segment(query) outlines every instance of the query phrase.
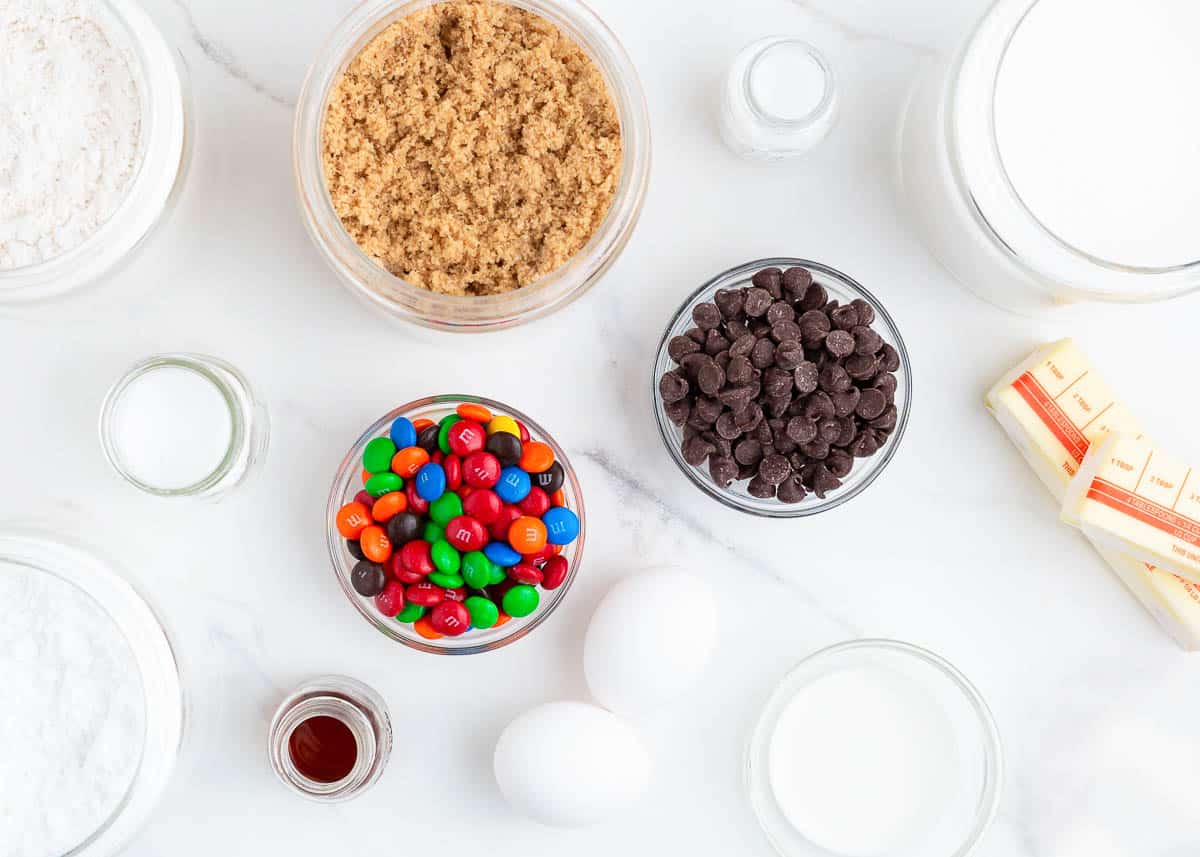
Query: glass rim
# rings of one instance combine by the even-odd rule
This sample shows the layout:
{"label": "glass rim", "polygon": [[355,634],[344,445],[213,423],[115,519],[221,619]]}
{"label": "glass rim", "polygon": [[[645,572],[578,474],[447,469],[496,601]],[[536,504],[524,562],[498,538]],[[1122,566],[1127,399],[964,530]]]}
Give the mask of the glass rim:
{"label": "glass rim", "polygon": [[[233,366],[217,358],[200,354],[179,352],[151,356],[140,361],[128,369],[107,393],[101,407],[99,429],[102,450],[109,465],[124,481],[149,494],[161,497],[190,497],[204,494],[219,485],[234,469],[240,460],[243,449],[249,444],[249,418],[237,392],[227,379],[211,367],[227,373],[245,389],[249,389],[248,382]],[[220,463],[210,474],[194,484],[177,488],[163,488],[143,481],[134,476],[125,465],[113,437],[112,422],[115,410],[125,392],[131,384],[150,373],[162,369],[182,369],[193,372],[213,384],[221,396],[231,418],[230,439]]]}
{"label": "glass rim", "polygon": [[[639,221],[648,186],[651,152],[650,119],[638,72],[618,39],[598,15],[580,0],[499,0],[549,20],[579,45],[602,73],[620,120],[623,151],[620,182],[604,220],[581,249],[556,270],[523,287],[503,294],[468,296],[439,294],[412,284],[392,274],[368,256],[347,233],[333,206],[324,176],[321,139],[328,96],[344,70],[373,37],[396,20],[421,9],[453,0],[367,0],[343,19],[324,44],[305,77],[293,124],[293,167],[303,222],[310,237],[343,286],[373,309],[422,327],[453,332],[482,332],[508,328],[544,316],[566,306],[587,292],[621,255]],[[391,294],[386,296],[370,285],[369,280],[378,280]]]}
{"label": "glass rim", "polygon": [[[111,215],[85,240],[66,251],[34,263],[0,271],[0,303],[33,303],[75,293],[114,271],[136,251],[152,233],[181,190],[190,162],[193,134],[189,87],[184,60],[148,13],[132,0],[98,0],[125,38],[120,50],[131,55],[135,67],[129,69],[138,85],[141,107],[141,132],[136,165],[125,194]],[[172,139],[178,134],[180,147],[157,151],[155,145]]]}
{"label": "glass rim", "polygon": [[[661,337],[652,369],[651,386],[651,403],[661,439],[671,459],[687,479],[704,493],[728,508],[754,516],[776,519],[805,518],[840,507],[866,490],[891,463],[905,435],[910,415],[913,389],[911,365],[907,349],[898,327],[880,301],[862,285],[839,270],[818,262],[794,257],[770,257],[741,264],[716,275],[687,296],[672,316]],[[855,470],[862,466],[862,475],[854,485],[844,490],[840,488],[822,500],[810,494],[798,504],[784,504],[777,501],[758,501],[719,487],[703,472],[685,461],[675,437],[677,428],[666,415],[658,386],[661,366],[674,362],[666,359],[669,343],[690,307],[708,293],[746,281],[756,272],[768,267],[804,267],[817,276],[833,279],[838,287],[869,303],[893,341],[884,340],[896,349],[902,364],[897,373],[905,387],[905,397],[896,400],[897,425],[885,446],[874,455],[864,459],[855,459]]]}
{"label": "glass rim", "polygon": [[970,830],[949,857],[966,857],[980,842],[998,813],[1004,778],[1004,756],[1003,745],[995,717],[982,694],[960,669],[943,656],[915,644],[888,638],[859,638],[829,645],[799,659],[776,683],[759,709],[745,746],[743,757],[744,788],[759,826],[776,852],[788,857],[786,849],[767,829],[760,805],[760,793],[770,789],[761,782],[765,754],[770,742],[769,732],[776,724],[788,699],[801,688],[815,679],[804,672],[827,663],[833,664],[843,655],[858,651],[871,651],[904,656],[931,668],[959,693],[973,715],[980,732],[978,746],[983,756],[983,781]]}
{"label": "glass rim", "polygon": [[[410,648],[436,655],[473,655],[498,650],[525,637],[549,618],[566,597],[577,576],[582,562],[586,537],[586,513],[582,491],[577,475],[564,450],[553,437],[535,421],[520,411],[502,402],[484,397],[461,394],[439,394],[414,400],[391,410],[376,420],[357,438],[339,464],[333,480],[326,507],[326,530],[328,554],[334,574],[343,593],[359,615],[385,636]],[[354,591],[350,578],[353,565],[346,558],[345,540],[336,527],[336,513],[347,501],[354,478],[359,473],[361,452],[369,441],[382,435],[397,417],[409,415],[418,410],[449,406],[449,412],[462,403],[477,403],[489,408],[494,413],[507,415],[524,424],[531,434],[551,447],[564,472],[564,490],[573,500],[572,509],[580,523],[579,536],[568,546],[573,552],[567,576],[559,587],[549,591],[543,590],[537,610],[529,616],[511,620],[492,638],[473,644],[468,634],[428,641],[415,633],[403,633],[404,624],[384,617],[373,608],[374,599],[365,598]],[[485,633],[493,629],[479,629]]]}

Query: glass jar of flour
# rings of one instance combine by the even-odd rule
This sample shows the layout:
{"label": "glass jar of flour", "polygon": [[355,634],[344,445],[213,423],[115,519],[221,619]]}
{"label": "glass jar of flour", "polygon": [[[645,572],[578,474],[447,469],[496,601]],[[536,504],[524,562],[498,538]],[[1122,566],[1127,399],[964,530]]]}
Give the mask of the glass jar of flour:
{"label": "glass jar of flour", "polygon": [[1091,0],[998,0],[956,56],[927,68],[913,92],[900,134],[900,186],[911,220],[932,252],[968,288],[989,302],[1028,315],[1078,301],[1140,302],[1170,298],[1200,289],[1200,115],[1194,108],[1200,89],[1200,5],[1191,0],[1144,0],[1138,3],[1096,3]]}

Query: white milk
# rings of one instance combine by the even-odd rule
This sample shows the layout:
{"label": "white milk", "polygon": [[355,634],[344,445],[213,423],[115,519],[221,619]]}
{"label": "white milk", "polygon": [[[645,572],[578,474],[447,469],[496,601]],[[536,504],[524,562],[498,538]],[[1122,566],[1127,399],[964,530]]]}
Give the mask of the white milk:
{"label": "white milk", "polygon": [[1044,0],[1033,7],[1015,34],[1000,68],[995,97],[996,135],[1002,162],[1017,194],[1046,228],[1077,249],[1111,263],[1148,268],[1170,267],[1200,260],[1200,6],[1193,0]]}
{"label": "white milk", "polygon": [[115,452],[125,470],[137,481],[161,490],[177,490],[196,485],[210,476],[219,468],[231,445],[233,426],[230,405],[215,383],[200,372],[180,366],[169,365],[154,368],[135,377],[124,389],[113,405],[109,434]]}
{"label": "white milk", "polygon": [[1200,4],[1191,0],[997,0],[958,54],[930,63],[916,84],[901,128],[899,168],[908,221],[952,275],[985,300],[1025,314],[1043,313],[1073,302],[1099,300],[1161,300],[1200,289],[1200,115],[1195,106],[1200,97]]}
{"label": "white milk", "polygon": [[827,86],[827,78],[824,70],[809,51],[795,42],[781,42],[766,49],[754,63],[749,78],[752,97],[765,114],[794,122],[809,116],[820,104]]}
{"label": "white milk", "polygon": [[883,667],[864,665],[844,668],[822,676],[799,689],[780,715],[768,749],[769,786],[783,815],[794,828],[814,844],[833,853],[850,857],[872,857],[901,851],[930,833],[958,784],[958,751],[951,722],[935,697],[919,684]]}

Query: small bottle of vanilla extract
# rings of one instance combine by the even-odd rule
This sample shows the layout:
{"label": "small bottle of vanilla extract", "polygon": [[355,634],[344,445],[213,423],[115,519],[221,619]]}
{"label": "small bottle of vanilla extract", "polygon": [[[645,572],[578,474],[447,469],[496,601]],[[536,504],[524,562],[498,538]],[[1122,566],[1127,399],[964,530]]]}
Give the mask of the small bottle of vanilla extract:
{"label": "small bottle of vanilla extract", "polygon": [[341,676],[323,676],[308,681],[287,697],[278,708],[269,728],[268,747],[272,768],[284,784],[305,797],[322,802],[338,802],[353,798],[368,788],[378,779],[387,763],[391,751],[392,729],[386,704],[374,690],[357,680]]}

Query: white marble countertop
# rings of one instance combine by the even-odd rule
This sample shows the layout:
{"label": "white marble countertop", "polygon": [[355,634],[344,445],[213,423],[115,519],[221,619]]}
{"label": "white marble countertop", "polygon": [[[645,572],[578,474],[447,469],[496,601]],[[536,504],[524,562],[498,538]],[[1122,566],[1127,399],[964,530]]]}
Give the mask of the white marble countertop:
{"label": "white marble countertop", "polygon": [[[1025,320],[990,308],[956,286],[919,246],[894,198],[891,181],[897,111],[919,62],[953,45],[986,0],[747,0],[739,3],[594,0],[641,70],[653,120],[655,160],[646,211],[626,253],[597,288],[566,311],[510,334],[431,341],[372,316],[338,286],[309,243],[297,215],[290,163],[292,106],[309,58],[353,0],[147,0],[190,64],[197,129],[193,170],[174,216],[121,277],[135,295],[96,293],[23,319],[0,319],[5,410],[0,423],[0,519],[54,526],[117,556],[162,612],[178,647],[190,700],[183,763],[156,817],[128,852],[133,857],[364,854],[770,854],[741,793],[743,740],[765,694],[793,662],[820,647],[855,636],[888,636],[928,646],[958,665],[990,700],[1006,745],[1007,778],[1000,815],[978,853],[982,857],[1184,857],[1200,847],[1200,665],[1173,645],[1076,534],[1060,525],[1048,496],[980,405],[986,386],[1039,342],[1074,334],[1160,441],[1196,459],[1195,340],[1200,301],[1091,311],[1070,322]],[[405,650],[372,631],[344,601],[325,559],[323,505],[334,465],[364,424],[395,404],[427,393],[475,391],[513,402],[549,426],[572,454],[587,492],[590,534],[585,571],[560,611],[531,639],[488,656],[444,660]],[[663,451],[650,412],[650,361],[665,322],[684,295],[717,270],[774,253],[820,259],[857,277],[884,300],[906,336],[916,372],[913,417],[898,457],[872,489],[843,508],[806,522],[759,521],[722,508],[687,484]],[[636,810],[590,831],[543,829],[510,813],[490,779],[491,746],[514,714],[544,700],[586,697],[580,662],[583,627],[601,594],[623,573],[675,564],[707,577],[722,594],[722,641],[705,683],[682,702],[641,723],[658,763],[652,792]],[[108,385],[134,360],[168,349],[207,351],[236,363],[258,387],[273,417],[271,453],[255,482],[219,505],[162,502],[139,494],[106,469],[96,438],[97,407]],[[273,706],[302,678],[325,671],[353,674],[386,696],[399,734],[390,767],[372,793],[339,808],[309,805],[277,785],[266,763],[265,730]],[[776,32],[803,34],[830,54],[844,81],[842,118],[828,143],[807,159],[773,167],[743,163],[726,152],[715,133],[714,94],[723,68],[743,43]],[[404,373],[409,360],[439,366],[438,380]]]}

